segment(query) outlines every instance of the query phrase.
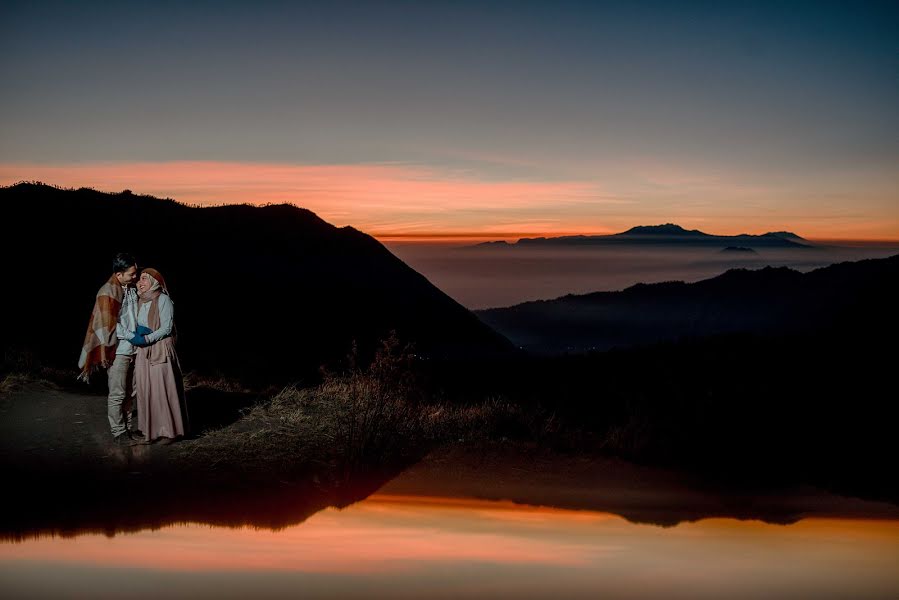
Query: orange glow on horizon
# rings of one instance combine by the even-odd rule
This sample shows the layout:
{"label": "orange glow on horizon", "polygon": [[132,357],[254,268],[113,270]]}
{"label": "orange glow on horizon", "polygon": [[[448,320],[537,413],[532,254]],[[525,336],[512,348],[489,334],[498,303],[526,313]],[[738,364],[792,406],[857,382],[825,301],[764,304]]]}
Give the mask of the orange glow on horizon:
{"label": "orange glow on horizon", "polygon": [[582,235],[609,235],[617,231],[602,231],[590,230],[588,231],[575,231],[505,232],[487,233],[474,231],[470,232],[427,232],[398,234],[391,232],[367,232],[381,242],[436,243],[475,243],[487,241],[501,241],[514,242],[523,238],[556,237]]}
{"label": "orange glow on horizon", "polygon": [[[589,236],[599,236],[616,234],[620,231],[597,231],[592,229],[581,231],[525,232],[500,232],[488,235],[478,232],[423,232],[419,234],[402,234],[370,232],[365,232],[382,242],[404,243],[477,243],[489,241],[504,241],[512,243],[524,238],[555,237],[576,236],[580,235]],[[807,241],[816,244],[822,244],[873,246],[881,245],[890,246],[899,246],[899,238],[817,238],[801,236]],[[717,231],[712,235],[738,235],[731,233],[721,233]]]}
{"label": "orange glow on horizon", "polygon": [[[899,240],[899,219],[895,214],[843,220],[820,214],[810,207],[806,216],[778,216],[778,211],[759,211],[754,218],[733,212],[741,203],[698,205],[656,200],[636,200],[609,192],[600,182],[583,180],[517,180],[476,177],[468,171],[439,169],[400,163],[306,165],[203,161],[177,161],[169,162],[106,162],[53,165],[0,163],[0,185],[36,180],[63,187],[87,187],[116,193],[128,188],[136,192],[198,205],[291,203],[307,208],[335,226],[350,225],[384,242],[473,242],[570,235],[602,235],[620,232],[636,225],[653,225],[668,222],[718,235],[788,230],[808,239],[837,239],[891,243]],[[724,182],[714,195],[752,194],[751,205],[765,198],[766,190],[730,190]],[[764,200],[777,204],[778,198]]]}

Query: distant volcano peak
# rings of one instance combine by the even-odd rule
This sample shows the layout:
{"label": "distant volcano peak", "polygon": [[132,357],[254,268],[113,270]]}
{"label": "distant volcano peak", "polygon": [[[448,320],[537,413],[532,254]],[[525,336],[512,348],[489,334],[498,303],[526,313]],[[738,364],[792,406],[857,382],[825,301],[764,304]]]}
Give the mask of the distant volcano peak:
{"label": "distant volcano peak", "polygon": [[687,230],[677,224],[669,223],[658,225],[636,226],[616,235],[678,235],[705,236],[709,234],[697,230]]}
{"label": "distant volcano peak", "polygon": [[763,235],[782,238],[786,239],[801,240],[805,239],[795,233],[787,231],[778,231],[776,232],[769,232]]}
{"label": "distant volcano peak", "polygon": [[621,233],[596,235],[573,235],[554,237],[521,238],[513,244],[505,244],[494,242],[484,242],[472,247],[523,247],[558,246],[623,245],[654,246],[669,245],[702,247],[703,246],[718,246],[722,248],[730,246],[755,247],[807,248],[812,245],[796,234],[788,231],[769,232],[762,234],[753,234],[723,235],[707,233],[696,229],[690,230],[673,223],[635,226]]}

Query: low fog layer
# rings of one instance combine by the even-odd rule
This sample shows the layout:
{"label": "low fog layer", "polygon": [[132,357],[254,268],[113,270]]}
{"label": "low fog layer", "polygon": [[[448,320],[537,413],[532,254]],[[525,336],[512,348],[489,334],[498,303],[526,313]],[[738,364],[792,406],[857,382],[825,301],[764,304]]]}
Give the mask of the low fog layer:
{"label": "low fog layer", "polygon": [[621,290],[634,284],[674,280],[691,282],[718,275],[732,268],[758,269],[767,266],[787,266],[803,272],[838,262],[887,257],[899,253],[899,245],[818,246],[806,249],[756,249],[752,252],[725,252],[718,248],[648,247],[583,247],[561,248],[499,247],[473,248],[459,245],[405,242],[384,244],[398,257],[430,280],[435,285],[469,309],[479,309],[508,306],[530,300],[554,298],[568,294]]}

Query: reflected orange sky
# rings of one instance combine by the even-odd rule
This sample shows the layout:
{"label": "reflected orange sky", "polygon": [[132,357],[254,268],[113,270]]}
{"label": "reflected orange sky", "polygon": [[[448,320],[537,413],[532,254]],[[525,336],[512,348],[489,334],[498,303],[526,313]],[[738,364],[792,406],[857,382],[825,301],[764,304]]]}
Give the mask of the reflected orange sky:
{"label": "reflected orange sky", "polygon": [[710,174],[654,163],[628,165],[628,181],[579,179],[514,179],[482,176],[468,169],[443,169],[404,163],[334,164],[291,164],[202,161],[167,162],[95,162],[62,164],[0,163],[0,186],[33,179],[61,187],[89,187],[108,192],[131,191],[201,205],[241,203],[263,204],[291,202],[308,209],[336,226],[351,225],[383,241],[453,241],[514,240],[524,237],[617,233],[633,226],[674,222],[684,227],[724,235],[789,230],[809,239],[899,240],[899,201],[893,181],[855,176],[839,183],[819,177],[805,187],[789,182],[760,184],[740,174]]}
{"label": "reflected orange sky", "polygon": [[409,571],[431,564],[477,563],[500,565],[532,565],[536,568],[585,568],[610,561],[655,560],[667,563],[689,557],[698,561],[738,560],[761,564],[788,559],[798,569],[851,559],[886,563],[899,558],[899,522],[812,518],[789,526],[717,518],[665,528],[649,525],[636,525],[610,513],[575,511],[491,501],[377,494],[345,509],[325,509],[304,523],[278,531],[248,528],[220,528],[196,524],[176,525],[153,531],[108,536],[89,534],[73,538],[46,538],[0,544],[0,563],[23,561],[181,571],[285,571],[337,574],[359,574]]}

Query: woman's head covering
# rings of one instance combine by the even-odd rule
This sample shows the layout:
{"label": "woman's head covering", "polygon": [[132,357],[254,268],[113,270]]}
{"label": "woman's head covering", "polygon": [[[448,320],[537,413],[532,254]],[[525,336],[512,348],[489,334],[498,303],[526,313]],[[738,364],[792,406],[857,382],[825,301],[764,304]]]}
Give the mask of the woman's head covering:
{"label": "woman's head covering", "polygon": [[141,300],[148,300],[153,299],[161,293],[169,294],[167,286],[164,277],[156,269],[148,267],[142,270],[141,274],[148,274],[152,284],[149,290],[143,294],[140,295]]}
{"label": "woman's head covering", "polygon": [[[147,274],[151,282],[151,286],[146,292],[139,294],[139,304],[142,308],[147,302],[152,302],[147,317],[148,326],[154,330],[158,328],[160,323],[159,310],[159,303],[156,301],[162,293],[170,297],[166,282],[161,273],[153,268],[144,268],[140,275]],[[163,347],[155,343],[148,348],[151,348],[151,355],[150,360],[153,361],[154,352]],[[177,330],[173,323],[171,334],[172,342],[177,336]]]}
{"label": "woman's head covering", "polygon": [[150,290],[161,289],[162,293],[169,294],[167,286],[164,278],[159,271],[150,267],[142,269],[142,274],[145,273],[149,275],[153,281],[153,285]]}

